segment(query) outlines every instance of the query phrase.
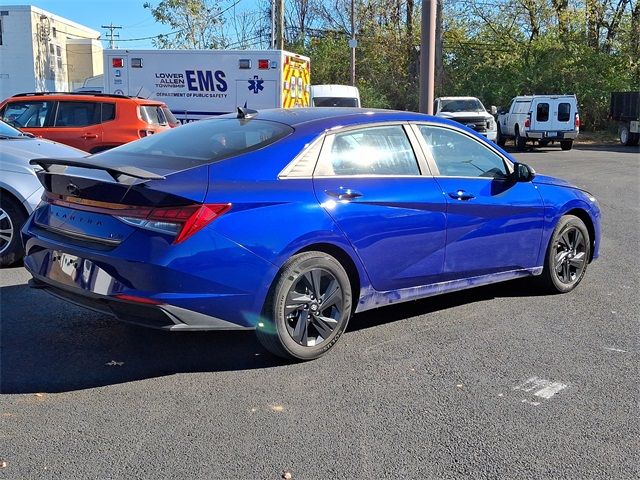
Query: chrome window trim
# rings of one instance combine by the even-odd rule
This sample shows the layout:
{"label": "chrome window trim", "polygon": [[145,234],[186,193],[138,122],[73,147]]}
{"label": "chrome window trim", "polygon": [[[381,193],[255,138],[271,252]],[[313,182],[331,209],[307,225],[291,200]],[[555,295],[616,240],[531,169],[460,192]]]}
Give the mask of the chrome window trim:
{"label": "chrome window trim", "polygon": [[455,131],[469,138],[488,150],[495,154],[502,160],[506,167],[507,173],[513,173],[514,169],[513,162],[491,145],[480,140],[462,129],[455,126],[447,125],[435,122],[423,121],[425,122],[411,122],[411,126],[414,130],[414,133],[426,159],[433,176],[437,178],[476,178],[490,180],[504,180],[504,179],[492,177],[466,176],[456,176],[442,175],[439,170],[435,161],[430,152],[426,142],[419,129],[420,126],[425,126],[448,129]]}

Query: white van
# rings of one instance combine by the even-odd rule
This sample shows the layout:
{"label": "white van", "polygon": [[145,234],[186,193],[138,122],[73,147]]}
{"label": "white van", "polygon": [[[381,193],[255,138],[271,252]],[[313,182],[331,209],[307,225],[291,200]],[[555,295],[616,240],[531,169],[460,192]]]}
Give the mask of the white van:
{"label": "white van", "polygon": [[357,87],[346,85],[312,85],[310,88],[311,106],[320,107],[361,107],[359,91]]}
{"label": "white van", "polygon": [[533,95],[531,96],[518,96],[512,100],[508,110],[499,112],[498,117],[498,144],[504,146],[507,139],[512,138],[517,149],[522,150],[528,141],[535,142],[544,147],[552,142],[558,142],[563,150],[570,150],[579,132],[580,120],[575,95]]}

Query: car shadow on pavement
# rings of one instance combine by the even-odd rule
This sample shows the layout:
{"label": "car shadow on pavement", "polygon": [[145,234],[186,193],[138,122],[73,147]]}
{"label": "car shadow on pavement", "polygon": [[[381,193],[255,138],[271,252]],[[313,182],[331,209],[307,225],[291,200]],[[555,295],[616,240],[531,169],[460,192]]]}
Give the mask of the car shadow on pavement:
{"label": "car shadow on pavement", "polygon": [[78,390],[180,373],[267,368],[287,363],[267,353],[258,342],[253,332],[230,331],[210,332],[168,332],[123,324],[106,315],[69,304],[25,285],[0,287],[0,394],[46,392],[51,393]]}
{"label": "car shadow on pavement", "polygon": [[534,285],[531,278],[523,278],[450,293],[383,307],[356,315],[351,319],[347,331],[356,331],[366,328],[373,327],[416,316],[428,314],[462,305],[504,297],[530,297],[547,295],[538,286]]}
{"label": "car shadow on pavement", "polygon": [[[121,323],[108,316],[66,303],[38,290],[31,289],[26,285],[0,287],[0,394],[33,393],[41,392],[54,393],[85,389],[181,373],[224,371],[269,368],[290,363],[266,352],[258,342],[253,332],[221,331],[217,332],[166,332]],[[350,324],[349,331],[378,326],[387,323],[460,305],[502,296],[535,296],[535,290],[528,288],[526,282],[514,281],[392,306],[355,315]]]}

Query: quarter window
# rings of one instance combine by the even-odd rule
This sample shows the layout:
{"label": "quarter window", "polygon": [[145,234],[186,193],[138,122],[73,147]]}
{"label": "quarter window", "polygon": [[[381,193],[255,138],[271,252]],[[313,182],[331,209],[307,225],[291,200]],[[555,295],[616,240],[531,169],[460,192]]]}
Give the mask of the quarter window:
{"label": "quarter window", "polygon": [[101,121],[103,122],[110,121],[115,119],[115,104],[111,103],[103,103],[102,106],[102,110]]}
{"label": "quarter window", "polygon": [[425,140],[428,152],[435,163],[441,176],[479,177],[498,178],[506,178],[508,173],[505,163],[499,155],[476,140],[460,132],[447,128],[419,125],[420,132]]}
{"label": "quarter window", "polygon": [[85,102],[60,102],[58,108],[55,123],[55,127],[81,127],[100,123],[100,119],[101,111],[99,103]]}
{"label": "quarter window", "polygon": [[562,122],[566,122],[570,120],[570,117],[571,107],[570,103],[563,102],[558,104],[558,121]]}
{"label": "quarter window", "polygon": [[321,160],[315,173],[316,176],[385,175],[421,175],[414,152],[402,126],[395,126],[374,127],[337,134],[333,137],[333,141],[329,143],[329,150],[321,155]]}
{"label": "quarter window", "polygon": [[52,102],[34,101],[30,102],[12,102],[7,105],[2,115],[2,120],[13,126],[20,128],[36,128],[46,126],[47,117],[52,107]]}
{"label": "quarter window", "polygon": [[540,122],[547,122],[549,119],[549,103],[543,102],[537,104],[536,111],[536,120]]}

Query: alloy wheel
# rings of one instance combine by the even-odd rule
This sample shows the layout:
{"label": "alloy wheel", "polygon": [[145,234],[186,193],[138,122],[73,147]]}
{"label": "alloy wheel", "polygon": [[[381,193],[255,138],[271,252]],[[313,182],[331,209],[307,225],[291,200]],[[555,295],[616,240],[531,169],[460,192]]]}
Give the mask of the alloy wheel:
{"label": "alloy wheel", "polygon": [[576,227],[570,225],[558,235],[555,247],[554,260],[554,270],[559,281],[565,284],[571,284],[580,278],[586,266],[588,260],[587,255],[587,241],[582,232]]}
{"label": "alloy wheel", "polygon": [[334,275],[325,269],[315,268],[301,274],[294,282],[288,292],[285,307],[286,324],[288,333],[295,342],[303,346],[317,346],[328,340],[340,322],[344,306],[344,296],[340,284]]}
{"label": "alloy wheel", "polygon": [[14,229],[13,224],[11,218],[8,214],[4,209],[0,208],[0,254],[4,252],[8,248],[12,241],[14,233]]}

